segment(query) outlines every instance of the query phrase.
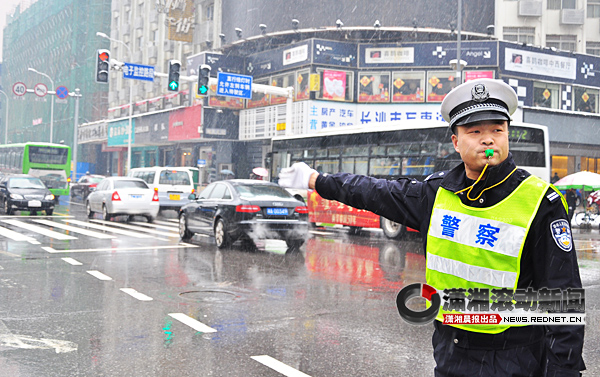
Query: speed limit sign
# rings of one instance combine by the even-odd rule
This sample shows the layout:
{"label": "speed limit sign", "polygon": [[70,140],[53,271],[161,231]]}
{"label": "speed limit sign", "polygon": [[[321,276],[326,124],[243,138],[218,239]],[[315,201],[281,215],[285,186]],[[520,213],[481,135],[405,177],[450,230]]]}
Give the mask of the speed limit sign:
{"label": "speed limit sign", "polygon": [[18,96],[22,96],[26,94],[27,89],[25,84],[21,82],[18,82],[13,85],[13,93]]}

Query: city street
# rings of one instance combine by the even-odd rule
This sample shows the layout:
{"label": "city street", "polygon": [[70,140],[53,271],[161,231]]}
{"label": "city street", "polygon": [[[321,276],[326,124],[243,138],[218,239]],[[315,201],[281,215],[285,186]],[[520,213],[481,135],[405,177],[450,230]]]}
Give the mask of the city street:
{"label": "city street", "polygon": [[[238,243],[220,252],[211,237],[194,237],[190,243],[180,243],[174,212],[167,212],[152,225],[139,221],[108,223],[98,218],[88,222],[80,203],[62,202],[53,216],[0,216],[1,310],[0,317],[0,376],[392,376],[432,376],[431,325],[420,326],[408,325],[400,319],[395,306],[395,295],[404,284],[424,281],[424,258],[420,241],[415,237],[398,243],[388,241],[380,231],[364,231],[350,237],[345,229],[315,228],[300,251],[287,250],[284,241],[269,240],[258,244],[255,250],[246,250]],[[600,236],[597,229],[582,231],[574,229],[587,301],[587,317],[585,353],[589,376],[600,375],[600,364],[593,357],[599,350],[598,304],[600,297]]]}

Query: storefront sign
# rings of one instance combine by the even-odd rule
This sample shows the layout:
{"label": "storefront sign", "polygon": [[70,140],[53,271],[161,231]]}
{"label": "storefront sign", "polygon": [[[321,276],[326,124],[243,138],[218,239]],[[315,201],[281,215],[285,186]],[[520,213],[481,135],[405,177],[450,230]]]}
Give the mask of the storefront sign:
{"label": "storefront sign", "polygon": [[521,49],[505,48],[504,53],[504,70],[527,74],[531,74],[575,80],[577,76],[577,59],[553,54],[540,53]]}
{"label": "storefront sign", "polygon": [[199,139],[203,135],[198,131],[201,131],[202,119],[202,106],[194,106],[180,109],[171,112],[169,118],[169,130],[168,139],[169,141],[180,140]]}
{"label": "storefront sign", "polygon": [[78,127],[78,143],[84,143],[96,141],[103,141],[107,139],[107,122],[101,122],[99,123],[95,123],[83,125]]}
{"label": "storefront sign", "polygon": [[142,116],[136,119],[135,136],[135,140],[138,145],[143,144],[149,145],[156,144],[157,141],[164,141],[168,140],[169,124],[169,111]]}
{"label": "storefront sign", "polygon": [[[128,146],[128,137],[129,119],[125,119],[115,122],[108,124],[108,139],[107,144],[109,147],[116,146]],[[135,141],[135,133],[131,139],[131,145],[133,145]],[[135,120],[137,119],[132,119],[132,128],[135,128]]]}

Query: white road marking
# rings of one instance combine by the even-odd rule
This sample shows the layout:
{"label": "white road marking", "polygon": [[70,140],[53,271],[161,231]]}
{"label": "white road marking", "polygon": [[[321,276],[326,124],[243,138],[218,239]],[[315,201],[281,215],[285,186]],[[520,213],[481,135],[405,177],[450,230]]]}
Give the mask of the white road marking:
{"label": "white road marking", "polygon": [[112,278],[96,270],[88,270],[90,271],[86,271],[86,272],[100,280],[109,281],[107,280],[112,280]]}
{"label": "white road marking", "polygon": [[46,250],[50,253],[71,253],[86,252],[109,251],[119,251],[146,250],[171,249],[170,248],[178,249],[176,248],[198,248],[198,246],[186,244],[184,245],[173,245],[159,246],[137,247],[125,247],[121,246],[109,248],[84,249],[76,249],[58,250],[52,249],[52,251]]}
{"label": "white road marking", "polygon": [[41,244],[39,241],[35,240],[28,240],[28,242],[32,244],[37,245]]}
{"label": "white road marking", "polygon": [[72,215],[60,215],[55,213],[54,215],[48,216],[42,216],[44,215],[36,216],[20,216],[10,215],[0,216],[0,219],[11,219],[20,218],[18,219],[25,218],[53,218],[58,217],[62,218],[67,217],[75,217]]}
{"label": "white road marking", "polygon": [[310,233],[318,235],[323,235],[327,236],[328,235],[332,235],[336,233],[329,232],[319,231],[314,231],[312,230],[308,232],[310,232]]}
{"label": "white road marking", "polygon": [[71,226],[48,220],[34,220],[35,222],[50,226],[62,229],[75,233],[81,234],[100,239],[113,239],[118,237],[109,235],[92,231]]}
{"label": "white road marking", "polygon": [[115,222],[111,222],[103,220],[99,220],[93,219],[95,220],[90,220],[91,222],[109,225],[111,226],[123,228],[137,231],[145,233],[149,233],[153,234],[166,236],[171,237],[179,237],[179,233],[171,233],[159,231],[155,229],[150,229],[142,227],[126,224]]}
{"label": "white road marking", "polygon": [[24,349],[55,349],[55,353],[63,353],[75,351],[77,350],[77,344],[69,341],[43,338],[35,338],[30,336],[20,335],[13,335],[2,321],[0,321],[0,346]]}
{"label": "white road marking", "polygon": [[148,234],[142,234],[128,231],[120,229],[114,227],[110,227],[83,221],[75,220],[62,220],[65,222],[86,227],[110,232],[114,233],[133,237],[138,238],[149,238]]}
{"label": "white road marking", "polygon": [[251,358],[272,369],[287,377],[310,377],[310,376],[279,361],[267,355],[261,355],[259,356],[251,356]]}
{"label": "white road marking", "polygon": [[133,289],[131,288],[130,288],[120,288],[120,290],[141,301],[151,301],[154,299]]}
{"label": "white road marking", "polygon": [[44,250],[50,253],[54,253],[57,251],[54,248],[45,246],[44,247],[40,247]]}
{"label": "white road marking", "polygon": [[167,221],[172,222],[178,223],[180,221],[177,219],[166,219]]}
{"label": "white road marking", "polygon": [[82,265],[82,263],[74,259],[69,257],[64,257],[66,258],[60,258],[64,261],[70,264],[75,266]]}
{"label": "white road marking", "polygon": [[[167,221],[155,220],[153,223],[157,224],[168,225],[177,227],[177,224],[173,224],[173,222]],[[178,221],[177,222],[178,224]]]}
{"label": "white road marking", "polygon": [[163,229],[165,230],[177,232],[178,230],[178,226],[168,226],[160,225],[153,223],[136,222],[132,222],[132,224],[140,225],[141,226],[150,228]]}
{"label": "white road marking", "polygon": [[175,319],[192,328],[199,332],[208,333],[216,332],[218,331],[190,317],[183,313],[169,313],[168,315]]}
{"label": "white road marking", "polygon": [[25,223],[21,221],[17,220],[3,220],[1,221],[11,225],[35,232],[36,233],[53,238],[59,240],[74,240],[78,238],[61,233],[55,232],[45,228],[31,224]]}
{"label": "white road marking", "polygon": [[30,242],[33,241],[37,241],[31,237],[22,234],[4,227],[0,227],[0,236],[6,237],[11,239],[15,241],[26,241]]}

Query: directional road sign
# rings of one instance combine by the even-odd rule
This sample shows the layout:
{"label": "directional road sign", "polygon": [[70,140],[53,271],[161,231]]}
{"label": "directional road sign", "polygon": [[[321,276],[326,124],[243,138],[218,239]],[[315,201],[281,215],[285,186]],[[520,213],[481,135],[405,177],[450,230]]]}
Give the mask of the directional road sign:
{"label": "directional road sign", "polygon": [[59,99],[63,99],[67,98],[69,93],[67,88],[64,86],[60,86],[56,88],[56,94]]}
{"label": "directional road sign", "polygon": [[252,80],[252,76],[241,75],[222,72],[218,72],[217,95],[251,99]]}
{"label": "directional road sign", "polygon": [[26,86],[25,84],[21,82],[18,82],[13,85],[13,93],[18,96],[22,96],[26,94],[27,90]]}
{"label": "directional road sign", "polygon": [[34,86],[34,91],[37,96],[42,97],[46,96],[47,92],[48,94],[48,89],[46,85],[42,83],[39,83]]}
{"label": "directional road sign", "polygon": [[141,65],[129,63],[124,63],[123,72],[123,78],[140,80],[147,81],[154,81],[154,75],[155,67],[151,66]]}

